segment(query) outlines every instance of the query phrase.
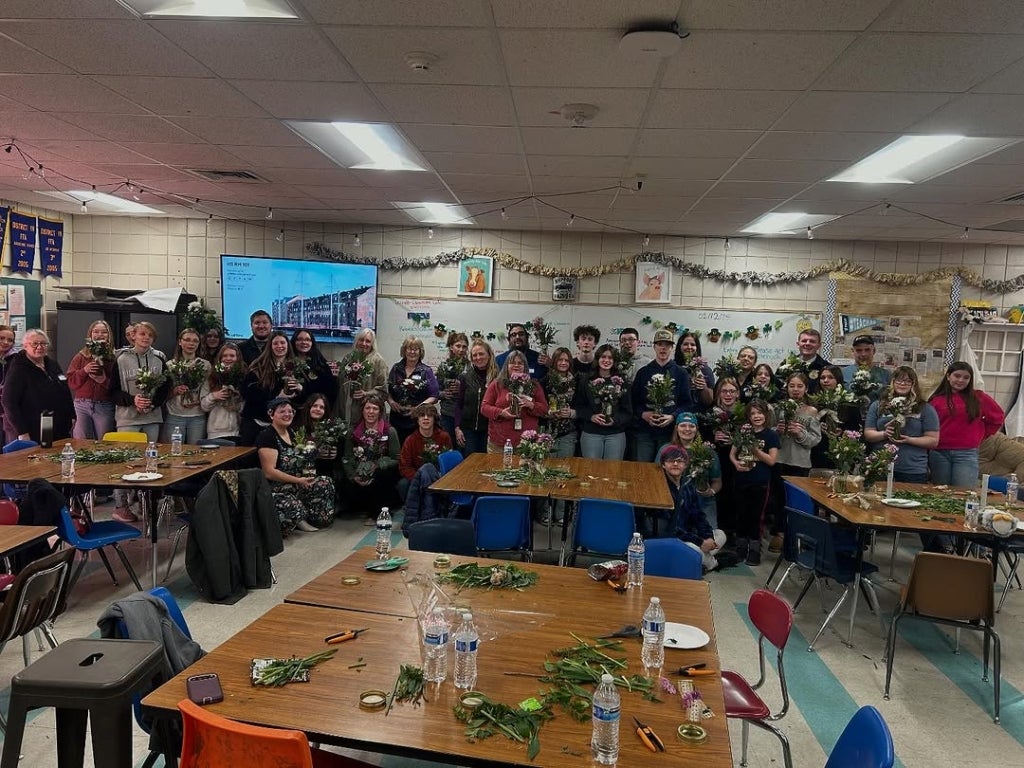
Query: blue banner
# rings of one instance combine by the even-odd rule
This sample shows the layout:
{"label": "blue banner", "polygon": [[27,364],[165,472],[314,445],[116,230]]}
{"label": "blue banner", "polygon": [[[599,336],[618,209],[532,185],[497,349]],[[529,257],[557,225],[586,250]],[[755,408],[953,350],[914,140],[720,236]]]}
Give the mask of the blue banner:
{"label": "blue banner", "polygon": [[10,231],[11,270],[15,272],[24,272],[31,273],[34,268],[37,226],[37,219],[33,216],[28,216],[12,211],[9,213]]}
{"label": "blue banner", "polygon": [[2,252],[7,232],[7,227],[9,211],[9,207],[0,206],[0,254]]}
{"label": "blue banner", "polygon": [[52,221],[39,217],[38,222],[41,271],[43,276],[62,277],[62,261],[63,223],[59,221]]}

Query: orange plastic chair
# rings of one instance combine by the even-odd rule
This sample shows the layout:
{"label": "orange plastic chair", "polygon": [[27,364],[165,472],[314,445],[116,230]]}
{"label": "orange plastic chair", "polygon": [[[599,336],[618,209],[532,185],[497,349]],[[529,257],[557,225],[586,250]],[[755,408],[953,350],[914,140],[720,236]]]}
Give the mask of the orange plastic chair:
{"label": "orange plastic chair", "polygon": [[244,765],[248,768],[279,768],[284,765],[293,768],[372,768],[370,764],[330,752],[311,748],[305,734],[300,731],[260,727],[234,721],[215,714],[186,699],[177,704],[183,719],[183,737],[180,768],[221,768],[232,765]]}

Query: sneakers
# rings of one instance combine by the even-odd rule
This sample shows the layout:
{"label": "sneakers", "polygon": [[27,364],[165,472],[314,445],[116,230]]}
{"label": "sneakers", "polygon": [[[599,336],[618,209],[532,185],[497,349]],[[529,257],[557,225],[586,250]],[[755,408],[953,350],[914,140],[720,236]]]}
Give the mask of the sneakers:
{"label": "sneakers", "polygon": [[783,546],[783,538],[781,534],[776,534],[771,537],[769,544],[768,551],[771,553],[781,553]]}
{"label": "sneakers", "polygon": [[760,565],[761,561],[760,541],[751,541],[749,545],[745,561],[747,565],[752,566]]}
{"label": "sneakers", "polygon": [[295,526],[297,530],[305,532],[317,532],[322,530],[314,526],[304,519],[300,519],[295,522]]}
{"label": "sneakers", "polygon": [[129,508],[119,507],[114,510],[111,516],[112,520],[125,523],[135,523],[139,521],[139,519]]}
{"label": "sneakers", "polygon": [[739,564],[739,558],[735,552],[727,549],[722,549],[716,554],[717,566],[715,570],[722,570],[734,567]]}
{"label": "sneakers", "polygon": [[735,553],[737,558],[737,562],[741,562],[746,560],[748,552],[748,540],[739,538],[735,539]]}

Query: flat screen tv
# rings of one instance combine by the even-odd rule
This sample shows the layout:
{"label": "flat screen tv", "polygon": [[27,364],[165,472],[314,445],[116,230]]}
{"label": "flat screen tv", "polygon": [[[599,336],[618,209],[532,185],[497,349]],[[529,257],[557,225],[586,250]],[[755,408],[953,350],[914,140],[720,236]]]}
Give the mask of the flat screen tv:
{"label": "flat screen tv", "polygon": [[229,255],[221,255],[221,290],[224,322],[230,338],[247,338],[250,334],[250,314],[259,309],[266,310],[271,316],[274,328],[288,332],[300,328],[310,329],[318,342],[352,343],[355,333],[364,328],[376,329],[378,267],[374,265],[348,264],[337,262]]}

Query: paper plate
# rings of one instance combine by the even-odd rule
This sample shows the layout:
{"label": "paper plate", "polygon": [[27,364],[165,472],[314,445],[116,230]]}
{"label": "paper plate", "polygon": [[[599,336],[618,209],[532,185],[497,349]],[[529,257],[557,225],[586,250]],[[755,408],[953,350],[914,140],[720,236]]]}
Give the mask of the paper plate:
{"label": "paper plate", "polygon": [[121,479],[130,482],[145,482],[154,481],[163,478],[162,473],[150,472],[136,472],[127,474],[121,476]]}
{"label": "paper plate", "polygon": [[894,507],[906,509],[920,507],[922,503],[915,500],[897,498],[883,498],[881,503]]}
{"label": "paper plate", "polygon": [[504,488],[513,488],[518,487],[519,483],[515,481],[509,480],[503,481],[496,481],[496,486]]}
{"label": "paper plate", "polygon": [[198,446],[201,450],[215,450],[222,447],[218,445],[214,445],[202,444]]}
{"label": "paper plate", "polygon": [[665,649],[698,649],[710,643],[710,636],[700,628],[680,623],[666,622],[664,645]]}
{"label": "paper plate", "polygon": [[404,566],[408,563],[409,559],[405,557],[397,557],[386,560],[375,560],[367,561],[365,565],[366,570],[382,572],[394,571]]}

